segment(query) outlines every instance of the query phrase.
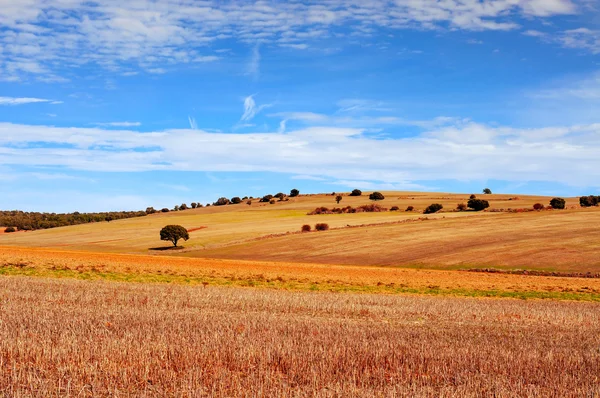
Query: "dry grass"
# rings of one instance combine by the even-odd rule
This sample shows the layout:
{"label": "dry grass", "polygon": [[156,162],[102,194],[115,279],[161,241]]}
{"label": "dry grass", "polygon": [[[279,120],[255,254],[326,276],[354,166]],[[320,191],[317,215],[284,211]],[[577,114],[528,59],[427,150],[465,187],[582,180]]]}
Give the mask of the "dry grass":
{"label": "dry grass", "polygon": [[216,397],[297,396],[341,397],[386,396],[503,397],[554,397],[597,396],[600,392],[600,305],[589,303],[382,296],[323,293],[295,293],[248,289],[84,282],[0,277],[0,395],[13,397],[34,396],[142,396]]}
{"label": "dry grass", "polygon": [[346,292],[436,294],[444,295],[563,299],[600,301],[600,279],[479,273],[436,270],[406,269],[389,267],[333,265],[255,261],[202,259],[161,256],[129,255],[65,251],[51,249],[0,247],[0,274],[89,279],[102,279],[119,281],[175,283],[184,284],[202,284],[236,286],[250,286],[283,290],[309,290]]}
{"label": "dry grass", "polygon": [[[600,210],[585,210],[555,211],[516,214],[500,214],[493,216],[476,216],[456,218],[434,219],[416,222],[333,230],[326,233],[291,235],[187,253],[183,255],[214,258],[325,263],[330,264],[413,266],[442,269],[489,267],[520,269],[536,269],[569,272],[596,272],[600,270]],[[339,215],[319,216],[321,220],[335,220]]]}

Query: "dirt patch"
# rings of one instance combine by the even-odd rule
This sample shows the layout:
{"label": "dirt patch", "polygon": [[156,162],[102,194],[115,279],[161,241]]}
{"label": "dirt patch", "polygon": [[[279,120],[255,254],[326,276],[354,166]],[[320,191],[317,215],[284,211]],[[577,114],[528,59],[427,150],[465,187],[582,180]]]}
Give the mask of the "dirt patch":
{"label": "dirt patch", "polygon": [[202,227],[198,227],[187,229],[188,233],[194,232],[200,230],[208,228],[205,226],[200,226]]}

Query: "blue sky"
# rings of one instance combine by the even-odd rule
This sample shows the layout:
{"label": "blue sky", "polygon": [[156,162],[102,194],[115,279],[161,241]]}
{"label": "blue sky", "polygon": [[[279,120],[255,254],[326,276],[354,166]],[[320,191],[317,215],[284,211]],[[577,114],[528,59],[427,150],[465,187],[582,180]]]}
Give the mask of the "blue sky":
{"label": "blue sky", "polygon": [[364,190],[423,190],[477,192],[488,185],[494,192],[576,195],[600,192],[600,3],[594,0],[375,0],[281,1],[103,0],[0,0],[0,208],[44,211],[89,211],[143,209],[148,206],[170,207],[183,202],[211,202],[222,196],[255,196],[298,188],[304,192]]}

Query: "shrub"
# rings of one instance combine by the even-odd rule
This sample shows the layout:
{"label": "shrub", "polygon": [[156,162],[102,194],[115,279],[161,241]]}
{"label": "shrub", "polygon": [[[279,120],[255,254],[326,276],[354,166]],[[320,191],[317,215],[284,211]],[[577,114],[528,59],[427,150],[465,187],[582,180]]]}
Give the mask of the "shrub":
{"label": "shrub", "polygon": [[377,200],[381,200],[385,199],[384,195],[379,192],[372,192],[374,193],[370,194],[369,199],[377,201]]}
{"label": "shrub", "polygon": [[270,202],[273,198],[273,195],[266,195],[262,197],[259,202],[266,203]]}
{"label": "shrub", "polygon": [[271,204],[275,204],[276,203],[275,199],[272,199],[268,202]]}
{"label": "shrub", "polygon": [[248,205],[252,205],[252,201],[250,200],[249,200],[245,203]]}
{"label": "shrub", "polygon": [[292,189],[289,196],[292,197],[297,197],[300,193],[298,189]]}
{"label": "shrub", "polygon": [[600,196],[588,195],[590,196],[584,196],[580,197],[579,201],[581,207],[586,207],[597,206],[600,202]]}
{"label": "shrub", "polygon": [[304,232],[310,232],[311,230],[311,226],[307,224],[306,224],[302,226],[301,231]]}
{"label": "shrub", "polygon": [[281,193],[277,193],[277,194],[273,196],[276,198],[280,200],[284,200],[283,199],[285,196],[285,194],[284,194],[280,192]]}
{"label": "shrub", "polygon": [[147,207],[145,211],[147,215],[148,214],[153,214],[157,212],[153,207]]}
{"label": "shrub", "polygon": [[472,194],[470,195],[470,199],[476,199],[476,195]]}
{"label": "shrub", "polygon": [[336,201],[339,205],[340,201],[344,198],[340,195],[337,195],[335,201],[336,199]]}
{"label": "shrub", "polygon": [[231,199],[231,203],[234,204],[240,204],[242,200],[241,199],[240,197],[234,197]]}
{"label": "shrub", "polygon": [[162,208],[161,211],[162,213],[166,213],[170,211],[168,208]]}
{"label": "shrub", "polygon": [[369,205],[364,205],[357,207],[356,212],[383,212],[387,211],[387,209],[377,204],[367,204]]}
{"label": "shrub", "polygon": [[187,229],[180,225],[168,225],[161,229],[160,234],[160,239],[164,241],[171,241],[176,248],[179,240],[182,239],[186,241],[189,239],[189,235]]}
{"label": "shrub", "polygon": [[196,202],[192,202],[191,204],[191,208],[194,209],[197,207],[197,203]]}
{"label": "shrub", "polygon": [[460,211],[466,211],[467,209],[467,205],[463,203],[461,203],[457,205],[457,210]]}
{"label": "shrub", "polygon": [[325,223],[319,223],[315,225],[315,230],[320,231],[325,231],[329,230],[329,225]]}
{"label": "shrub", "polygon": [[319,207],[314,210],[311,212],[307,214],[309,215],[313,215],[328,214],[332,214],[332,213],[328,208],[324,207]]}
{"label": "shrub", "polygon": [[188,208],[187,204],[184,203],[180,205],[179,208],[181,210],[187,210]]}
{"label": "shrub", "polygon": [[230,202],[230,200],[224,197],[220,197],[215,203],[212,204],[215,206],[219,206],[228,205]]}
{"label": "shrub", "polygon": [[436,213],[443,209],[443,207],[441,204],[435,203],[429,206],[424,210],[424,214],[431,214]]}
{"label": "shrub", "polygon": [[554,209],[564,209],[565,207],[566,202],[565,201],[563,198],[560,198],[556,197],[558,198],[553,198],[550,202],[550,206]]}
{"label": "shrub", "polygon": [[390,211],[399,211],[399,207],[397,206],[392,206],[390,209]]}
{"label": "shrub", "polygon": [[485,188],[484,190],[483,188],[483,193],[486,194],[492,194],[492,192],[489,188]]}
{"label": "shrub", "polygon": [[360,196],[362,195],[362,191],[358,189],[354,189],[350,194],[350,196]]}
{"label": "shrub", "polygon": [[470,199],[467,204],[469,208],[473,209],[475,211],[481,211],[489,207],[489,203],[487,200],[477,199]]}
{"label": "shrub", "polygon": [[533,205],[533,209],[539,211],[544,209],[544,205],[540,203],[536,203]]}
{"label": "shrub", "polygon": [[16,229],[13,227],[7,227],[4,232],[7,233],[12,233],[16,232]]}
{"label": "shrub", "polygon": [[405,211],[407,212],[411,212],[414,211],[414,206],[408,206]]}

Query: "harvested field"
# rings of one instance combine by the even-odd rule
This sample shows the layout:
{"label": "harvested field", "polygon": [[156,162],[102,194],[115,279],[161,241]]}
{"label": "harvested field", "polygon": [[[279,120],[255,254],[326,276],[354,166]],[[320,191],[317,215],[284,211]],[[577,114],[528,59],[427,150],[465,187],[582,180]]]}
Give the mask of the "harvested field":
{"label": "harvested field", "polygon": [[523,397],[558,397],[595,396],[600,394],[600,305],[592,303],[382,296],[321,293],[298,293],[252,289],[155,285],[0,277],[0,396],[177,396],[186,397],[277,396],[362,397],[366,396]]}
{"label": "harvested field", "polygon": [[120,281],[172,283],[259,287],[276,289],[380,293],[396,294],[400,293],[444,295],[529,298],[545,298],[600,301],[600,279],[542,276],[516,275],[501,273],[483,273],[367,266],[354,266],[212,259],[77,252],[51,249],[0,247],[0,274],[87,279],[100,279]]}

